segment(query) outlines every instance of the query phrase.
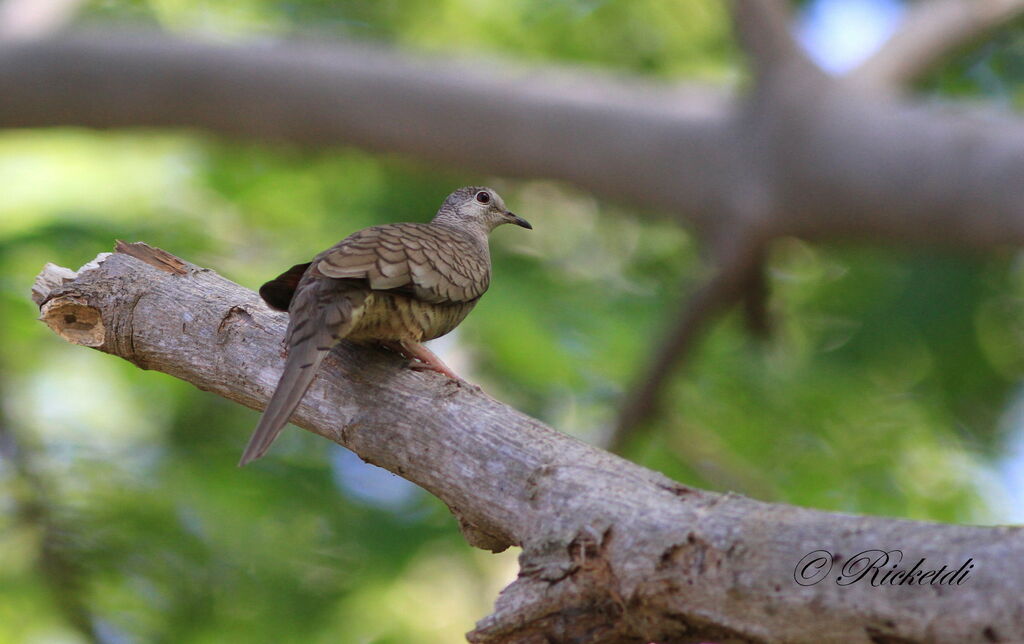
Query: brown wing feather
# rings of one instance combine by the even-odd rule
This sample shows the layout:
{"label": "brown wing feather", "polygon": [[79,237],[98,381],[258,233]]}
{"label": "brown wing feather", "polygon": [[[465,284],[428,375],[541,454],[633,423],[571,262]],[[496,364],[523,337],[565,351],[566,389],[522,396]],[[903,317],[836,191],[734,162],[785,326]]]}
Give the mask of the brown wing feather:
{"label": "brown wing feather", "polygon": [[488,288],[490,271],[489,256],[471,240],[454,231],[431,224],[406,223],[372,227],[356,232],[315,258],[313,263],[320,274],[336,279],[365,279],[373,290],[403,293],[429,303],[466,302],[478,299]]}

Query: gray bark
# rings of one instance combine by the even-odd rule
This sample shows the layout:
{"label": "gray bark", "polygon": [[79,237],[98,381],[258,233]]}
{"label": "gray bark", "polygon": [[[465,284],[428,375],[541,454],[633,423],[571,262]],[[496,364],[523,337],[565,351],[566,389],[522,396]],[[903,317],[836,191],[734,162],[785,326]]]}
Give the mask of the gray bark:
{"label": "gray bark", "polygon": [[[471,388],[455,387],[439,375],[408,370],[400,358],[381,351],[343,343],[328,359],[294,418],[296,424],[355,451],[363,458],[422,486],[448,504],[471,545],[494,550],[522,546],[520,577],[500,594],[495,610],[468,635],[472,642],[697,642],[702,641],[983,642],[1024,640],[1024,529],[959,526],[836,514],[756,501],[733,494],[716,494],[688,487],[558,432]],[[159,370],[257,410],[265,404],[278,378],[286,316],[267,309],[256,294],[213,273],[141,245],[121,245],[118,254],[102,255],[75,275],[48,264],[33,291],[44,322],[65,339],[122,357],[145,369]],[[924,556],[923,570],[974,563],[961,585],[872,585],[866,580],[844,586],[835,582],[853,556],[869,549],[903,550],[905,569]],[[820,549],[836,555],[835,567],[821,583],[803,586],[793,576],[802,557]]]}

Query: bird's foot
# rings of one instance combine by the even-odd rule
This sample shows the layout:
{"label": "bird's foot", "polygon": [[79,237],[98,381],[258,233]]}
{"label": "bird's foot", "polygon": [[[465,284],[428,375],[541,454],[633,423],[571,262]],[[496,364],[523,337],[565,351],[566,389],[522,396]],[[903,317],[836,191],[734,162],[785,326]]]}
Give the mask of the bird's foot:
{"label": "bird's foot", "polygon": [[450,383],[453,383],[460,387],[464,384],[469,384],[442,363],[439,365],[429,363],[418,358],[409,358],[407,365],[408,368],[415,371],[430,371],[442,374],[448,378]]}
{"label": "bird's foot", "polygon": [[409,359],[408,368],[418,371],[433,371],[446,376],[449,380],[449,384],[455,384],[456,387],[461,388],[465,385],[480,391],[480,388],[465,381],[447,366],[438,356],[421,344],[410,341],[402,341],[394,343],[389,343],[387,346]]}
{"label": "bird's foot", "polygon": [[481,393],[483,389],[478,385],[472,384],[458,376],[449,370],[439,370],[433,365],[422,362],[417,359],[410,359],[407,366],[414,371],[432,371],[444,375],[448,378],[446,385],[454,385],[455,389],[460,389],[467,388],[476,392]]}

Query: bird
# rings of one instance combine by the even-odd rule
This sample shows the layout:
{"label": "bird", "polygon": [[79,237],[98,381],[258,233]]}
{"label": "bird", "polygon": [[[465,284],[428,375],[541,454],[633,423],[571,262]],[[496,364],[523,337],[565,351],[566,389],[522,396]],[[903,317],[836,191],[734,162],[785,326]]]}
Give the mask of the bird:
{"label": "bird", "polygon": [[270,308],[290,313],[285,338],[287,350],[284,367],[276,388],[239,462],[240,467],[264,455],[291,417],[314,378],[319,365],[330,350],[343,339],[359,344],[376,344],[402,354],[415,369],[436,371],[461,384],[462,380],[422,343],[449,333],[465,318],[489,287],[491,269],[488,236],[493,229],[505,223],[532,229],[532,224],[510,211],[496,191],[487,187],[470,186],[457,189],[448,196],[429,223],[401,223],[373,226],[357,231],[316,256],[311,262],[296,265],[260,287],[260,296]]}

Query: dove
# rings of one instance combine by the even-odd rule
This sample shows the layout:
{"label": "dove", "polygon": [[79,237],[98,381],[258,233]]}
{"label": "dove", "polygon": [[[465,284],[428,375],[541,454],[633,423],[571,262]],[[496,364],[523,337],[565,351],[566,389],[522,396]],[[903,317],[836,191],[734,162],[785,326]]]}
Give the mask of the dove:
{"label": "dove", "polygon": [[287,355],[280,380],[241,458],[240,467],[264,455],[301,402],[326,354],[341,340],[387,347],[410,359],[410,367],[437,371],[458,382],[462,380],[422,343],[449,333],[466,317],[489,287],[491,270],[488,234],[503,223],[533,229],[529,222],[509,211],[496,191],[486,187],[463,187],[449,194],[430,223],[398,223],[370,227],[355,232],[306,263],[296,265],[262,286],[259,293],[269,307],[290,313],[286,336]]}

